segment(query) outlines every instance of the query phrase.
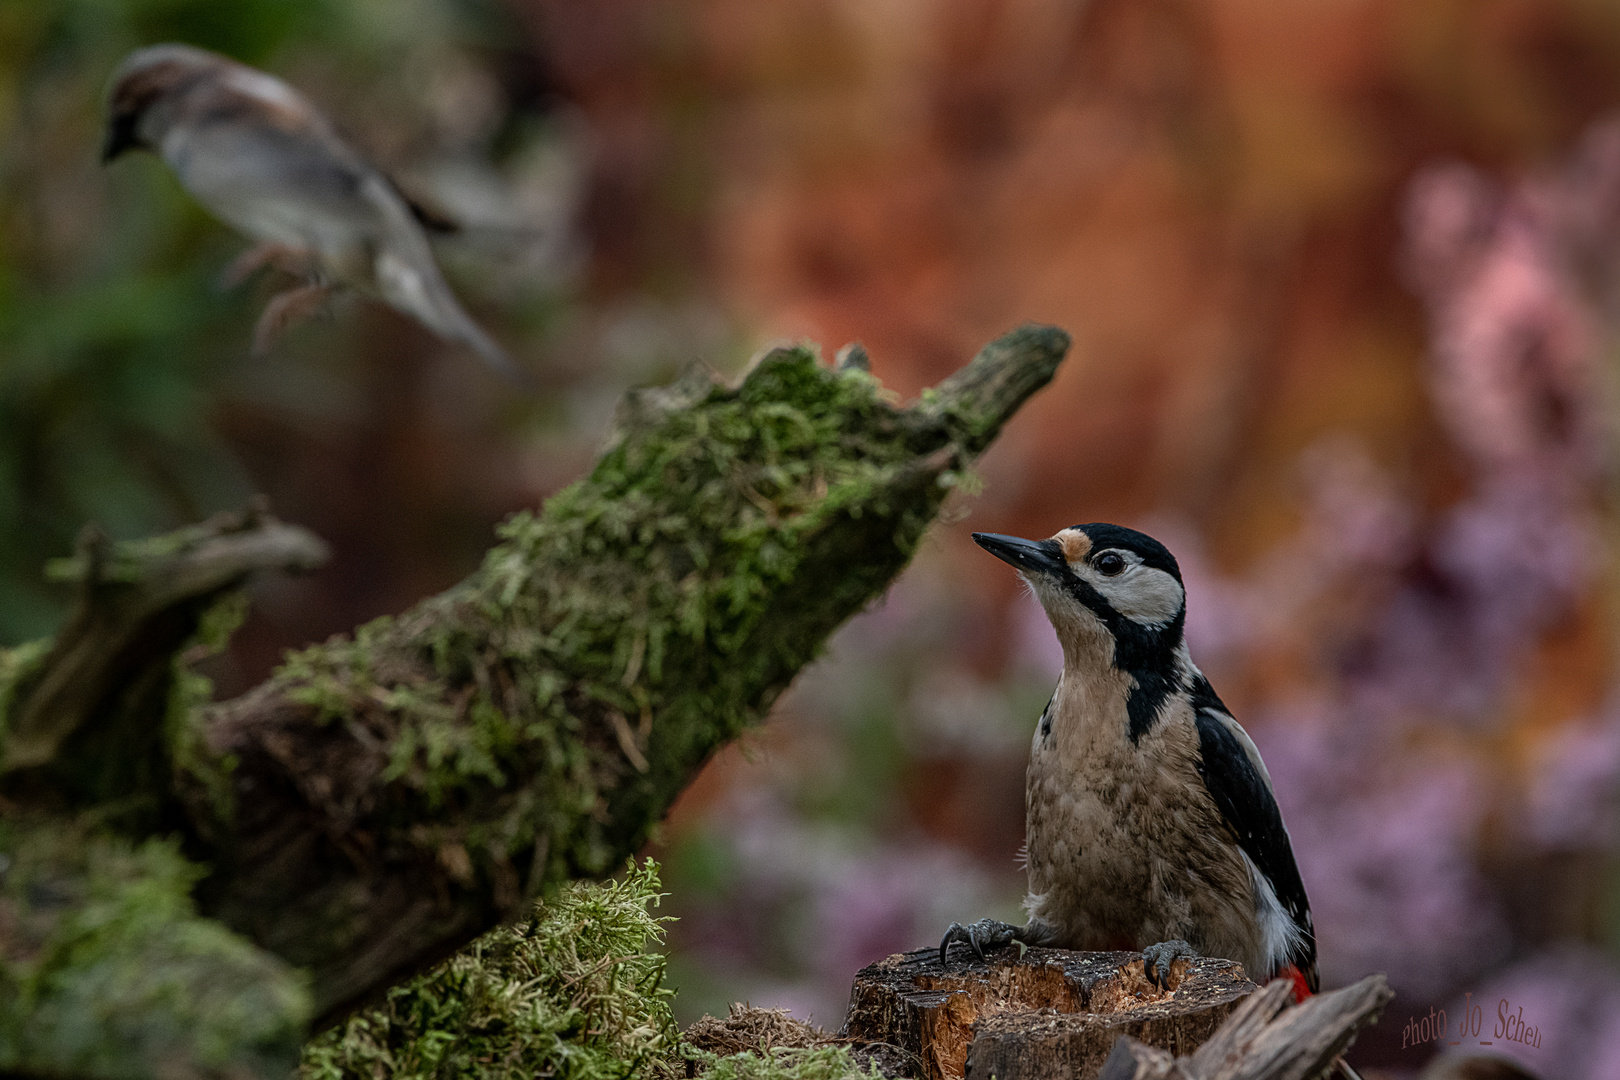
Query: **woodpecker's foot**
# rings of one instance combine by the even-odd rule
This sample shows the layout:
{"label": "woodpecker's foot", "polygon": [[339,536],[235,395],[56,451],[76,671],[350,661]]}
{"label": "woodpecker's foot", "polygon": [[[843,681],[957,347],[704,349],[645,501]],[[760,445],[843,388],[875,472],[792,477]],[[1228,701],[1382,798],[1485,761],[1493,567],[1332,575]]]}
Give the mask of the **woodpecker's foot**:
{"label": "woodpecker's foot", "polygon": [[981,961],[985,960],[984,948],[995,948],[1022,941],[1022,928],[996,920],[986,918],[965,927],[955,922],[947,929],[940,946],[940,964],[946,967],[948,949],[953,942],[965,942],[970,945],[976,957]]}
{"label": "woodpecker's foot", "polygon": [[1176,960],[1186,958],[1195,958],[1199,955],[1187,942],[1180,940],[1171,940],[1153,945],[1143,950],[1143,963],[1144,973],[1149,982],[1160,989],[1170,990],[1169,981],[1172,966]]}

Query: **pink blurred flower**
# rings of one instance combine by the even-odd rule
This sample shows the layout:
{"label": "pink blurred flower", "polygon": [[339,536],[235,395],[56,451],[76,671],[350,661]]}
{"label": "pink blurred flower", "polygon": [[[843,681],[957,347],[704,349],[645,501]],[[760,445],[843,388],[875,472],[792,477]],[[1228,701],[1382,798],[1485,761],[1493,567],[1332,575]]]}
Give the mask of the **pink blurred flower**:
{"label": "pink blurred flower", "polygon": [[1269,767],[1312,904],[1324,979],[1331,984],[1351,981],[1371,971],[1384,971],[1402,995],[1420,998],[1445,993],[1457,979],[1489,968],[1504,955],[1508,937],[1502,911],[1477,868],[1474,856],[1488,802],[1478,776],[1465,763],[1445,766],[1403,764],[1395,744],[1355,726],[1353,717],[1319,708],[1315,720],[1267,723],[1253,732]]}
{"label": "pink blurred flower", "polygon": [[1560,243],[1560,233],[1525,186],[1495,198],[1489,184],[1464,166],[1451,165],[1429,170],[1414,180],[1407,209],[1408,262],[1431,317],[1431,393],[1453,440],[1485,473],[1562,468],[1590,471],[1606,457],[1606,420],[1595,359],[1600,333],[1595,315]]}
{"label": "pink blurred flower", "polygon": [[1530,840],[1543,850],[1615,850],[1620,844],[1620,716],[1611,715],[1604,724],[1575,726],[1565,730],[1541,749],[1534,766],[1526,801],[1524,828]]}

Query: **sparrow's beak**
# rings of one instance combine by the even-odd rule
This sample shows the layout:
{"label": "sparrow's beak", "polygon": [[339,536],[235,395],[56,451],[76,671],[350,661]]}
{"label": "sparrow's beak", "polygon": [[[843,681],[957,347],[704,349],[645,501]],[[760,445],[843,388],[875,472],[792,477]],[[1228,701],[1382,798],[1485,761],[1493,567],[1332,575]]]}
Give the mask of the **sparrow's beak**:
{"label": "sparrow's beak", "polygon": [[1006,535],[985,533],[972,533],[972,539],[987,551],[1025,573],[1037,573],[1059,575],[1068,570],[1067,564],[1058,545],[1052,540],[1034,541]]}
{"label": "sparrow's beak", "polygon": [[102,152],[102,163],[111,162],[125,152],[143,147],[136,130],[140,114],[132,111],[113,115],[109,120],[106,137]]}

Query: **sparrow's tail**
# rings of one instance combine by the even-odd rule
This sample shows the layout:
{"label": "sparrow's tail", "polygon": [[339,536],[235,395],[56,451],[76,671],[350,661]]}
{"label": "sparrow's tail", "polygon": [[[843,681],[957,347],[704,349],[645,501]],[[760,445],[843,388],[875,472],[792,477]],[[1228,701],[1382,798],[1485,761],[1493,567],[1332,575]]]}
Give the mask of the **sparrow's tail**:
{"label": "sparrow's tail", "polygon": [[535,377],[527,370],[519,366],[502,347],[498,344],[468,315],[458,308],[459,317],[453,330],[439,330],[443,336],[466,344],[491,368],[514,385],[528,393],[535,393],[539,388]]}
{"label": "sparrow's tail", "polygon": [[415,318],[444,338],[468,345],[484,362],[514,385],[532,394],[539,388],[532,374],[520,367],[465,311],[441,275],[423,240],[415,261],[396,257],[386,250],[377,257],[375,271],[383,296],[391,305]]}

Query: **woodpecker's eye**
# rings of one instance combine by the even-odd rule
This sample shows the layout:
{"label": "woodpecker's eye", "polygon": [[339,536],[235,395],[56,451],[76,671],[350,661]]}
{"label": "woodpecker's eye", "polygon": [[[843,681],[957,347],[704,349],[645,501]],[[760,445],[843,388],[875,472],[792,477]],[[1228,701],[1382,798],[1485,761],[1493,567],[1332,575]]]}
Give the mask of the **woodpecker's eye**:
{"label": "woodpecker's eye", "polygon": [[1126,561],[1119,553],[1112,551],[1107,551],[1098,556],[1094,562],[1095,568],[1105,576],[1115,576],[1125,570],[1127,565]]}

